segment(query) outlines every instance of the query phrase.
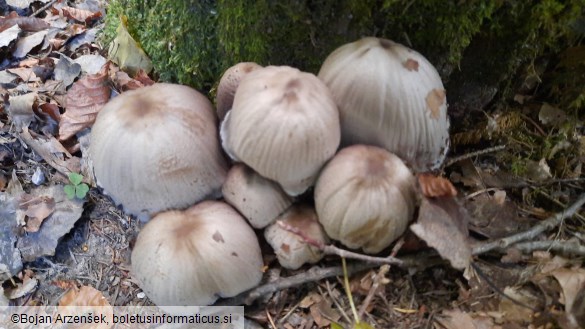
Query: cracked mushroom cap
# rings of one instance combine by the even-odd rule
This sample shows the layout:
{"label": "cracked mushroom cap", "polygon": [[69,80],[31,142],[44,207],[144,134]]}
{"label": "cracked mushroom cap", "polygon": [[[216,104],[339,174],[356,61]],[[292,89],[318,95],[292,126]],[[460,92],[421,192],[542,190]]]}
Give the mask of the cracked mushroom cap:
{"label": "cracked mushroom cap", "polygon": [[261,281],[263,262],[259,244],[254,231],[238,213],[227,204],[217,201],[205,201],[183,211],[171,211],[158,214],[143,228],[139,234],[131,256],[133,276],[140,281],[140,286],[151,300],[160,307],[175,306],[210,305],[220,297],[231,297],[256,286]]}
{"label": "cracked mushroom cap", "polygon": [[[277,256],[279,262],[283,267],[291,269],[297,269],[306,263],[315,263],[323,258],[323,253],[315,246],[311,246],[302,239],[307,238],[319,244],[326,244],[328,240],[326,235],[318,221],[314,207],[306,205],[294,205],[277,218],[277,222],[272,224],[266,228],[264,234],[267,241],[273,248]],[[298,230],[302,236],[284,228],[283,225],[293,230]]]}
{"label": "cracked mushroom cap", "polygon": [[342,46],[329,55],[323,64],[318,75],[330,89],[340,112],[343,145],[366,144],[382,147],[399,156],[417,172],[424,172],[438,168],[444,160],[449,146],[449,142],[446,92],[438,72],[421,54],[400,44],[384,39],[368,37]]}
{"label": "cracked mushroom cap", "polygon": [[243,164],[237,164],[232,167],[228,173],[227,178],[222,188],[222,193],[226,202],[238,210],[249,222],[253,227],[258,229],[263,228],[270,224],[292,204],[293,199],[284,192],[278,184],[261,176],[248,167]]}
{"label": "cracked mushroom cap", "polygon": [[218,85],[217,90],[216,103],[217,101],[217,113],[220,120],[223,120],[226,114],[232,107],[235,94],[241,80],[247,73],[262,67],[254,62],[241,62],[227,69],[222,76]]}
{"label": "cracked mushroom cap", "polygon": [[379,147],[360,145],[354,145],[341,150],[324,168],[315,186],[315,206],[319,220],[329,237],[338,241],[350,248],[361,248],[368,253],[377,253],[387,247],[395,240],[404,233],[413,216],[416,203],[415,186],[415,178],[407,167],[398,157]]}
{"label": "cracked mushroom cap", "polygon": [[201,200],[218,194],[227,174],[227,163],[221,152],[217,132],[217,121],[211,104],[208,99],[194,89],[185,86],[162,83],[123,93],[106,104],[100,112],[92,129],[91,135],[90,154],[97,183],[117,204],[121,204],[125,211],[145,220],[155,213],[169,209],[185,208]]}
{"label": "cracked mushroom cap", "polygon": [[339,113],[327,87],[313,74],[302,72],[297,69],[285,66],[270,66],[252,71],[241,81],[235,96],[233,107],[222,123],[221,132],[223,149],[235,160],[243,162],[263,176],[279,183],[286,193],[293,196],[301,194],[313,184],[319,171],[328,159],[334,155],[340,141]]}

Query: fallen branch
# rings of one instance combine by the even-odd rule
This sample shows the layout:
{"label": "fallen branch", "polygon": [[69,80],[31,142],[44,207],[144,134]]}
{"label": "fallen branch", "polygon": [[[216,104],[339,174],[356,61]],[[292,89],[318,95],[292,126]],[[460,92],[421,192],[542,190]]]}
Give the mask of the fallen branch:
{"label": "fallen branch", "polygon": [[581,245],[577,240],[573,239],[568,241],[538,241],[519,243],[514,245],[513,247],[523,252],[528,253],[535,251],[540,250],[554,251],[565,255],[580,256],[585,256],[585,246]]}
{"label": "fallen branch", "polygon": [[[304,272],[292,276],[279,279],[278,280],[255,288],[231,298],[221,300],[213,306],[251,305],[257,299],[263,296],[282,290],[302,285],[307,283],[319,281],[327,278],[339,276],[343,274],[343,270],[341,265],[324,268],[317,266],[311,268]],[[404,268],[427,268],[439,264],[446,263],[434,253],[421,253],[411,257],[406,257],[401,260],[401,264],[396,266]],[[359,261],[348,265],[348,275],[352,275],[358,272],[380,266],[380,263],[374,262],[363,262]]]}
{"label": "fallen branch", "polygon": [[535,238],[540,234],[559,225],[563,220],[572,216],[585,204],[585,194],[582,194],[576,202],[568,208],[541,222],[533,227],[529,230],[510,236],[492,241],[481,243],[472,248],[472,255],[479,255],[494,250],[501,250],[519,242]]}

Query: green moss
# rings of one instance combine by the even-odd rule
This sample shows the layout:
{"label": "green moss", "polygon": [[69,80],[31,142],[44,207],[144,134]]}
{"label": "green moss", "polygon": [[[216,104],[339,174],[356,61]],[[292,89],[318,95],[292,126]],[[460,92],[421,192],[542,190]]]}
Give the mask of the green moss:
{"label": "green moss", "polygon": [[263,0],[251,2],[240,0],[173,1],[169,0],[110,0],[105,37],[113,37],[119,14],[128,15],[130,33],[141,43],[153,62],[161,80],[179,82],[201,89],[209,89],[228,66],[243,61],[254,61],[264,65],[288,65],[316,73],[325,57],[338,46],[365,36],[385,37],[413,47],[435,64],[446,81],[468,57],[480,68],[469,66],[470,71],[478,73],[472,79],[500,81],[503,75],[512,75],[521,63],[529,61],[564,42],[582,8],[584,0],[503,1],[499,0],[419,0],[303,0],[286,2]]}

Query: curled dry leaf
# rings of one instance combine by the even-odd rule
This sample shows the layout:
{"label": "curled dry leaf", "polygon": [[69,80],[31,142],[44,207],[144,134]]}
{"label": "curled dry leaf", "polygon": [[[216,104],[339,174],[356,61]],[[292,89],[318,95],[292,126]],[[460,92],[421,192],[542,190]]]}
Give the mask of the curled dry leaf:
{"label": "curled dry leaf", "polygon": [[467,226],[469,214],[459,203],[456,199],[449,197],[440,197],[432,199],[423,198],[422,201],[417,222],[409,227],[416,235],[439,253],[444,258],[448,260],[455,269],[464,270],[469,267],[471,260],[471,248],[468,241],[468,233]]}
{"label": "curled dry leaf", "polygon": [[25,231],[30,232],[36,232],[40,229],[42,222],[54,212],[55,208],[55,203],[54,199],[48,196],[40,196],[34,197],[28,194],[24,194],[21,198],[19,208],[24,211],[25,216],[29,218],[26,220]]}
{"label": "curled dry leaf", "polygon": [[43,30],[30,35],[19,39],[16,44],[16,47],[12,54],[16,58],[22,58],[26,56],[32,49],[40,45],[44,42],[45,36],[47,35],[47,31]]}
{"label": "curled dry leaf", "polygon": [[18,16],[17,12],[11,12],[8,16],[4,17],[0,17],[0,32],[4,31],[17,24],[23,31],[32,32],[36,32],[47,29],[51,26],[42,19],[34,17],[24,17]]}
{"label": "curled dry leaf", "polygon": [[[32,190],[30,194],[34,197],[38,197],[53,198],[55,206],[54,210],[50,216],[45,220],[40,228],[37,232],[31,232],[25,235],[19,237],[16,245],[25,261],[33,261],[38,257],[55,254],[55,250],[61,238],[70,231],[74,224],[80,217],[83,211],[83,201],[76,199],[71,200],[67,198],[62,185],[57,185],[48,187],[39,187]],[[23,210],[17,209],[17,213]]]}
{"label": "curled dry leaf", "polygon": [[551,273],[559,283],[562,289],[563,293],[563,301],[565,305],[565,310],[569,313],[572,309],[577,296],[581,290],[585,289],[585,269],[579,268],[572,269],[564,268],[560,268],[555,270]]}
{"label": "curled dry leaf", "polygon": [[17,96],[10,96],[9,101],[8,112],[14,125],[19,128],[27,126],[31,123],[34,117],[33,106],[36,101],[37,101],[38,95],[36,92],[26,94]]}
{"label": "curled dry leaf", "polygon": [[[80,289],[73,288],[63,296],[59,302],[59,313],[65,315],[81,315],[85,314],[92,315],[104,315],[109,322],[113,315],[113,308],[101,292],[94,288],[89,286],[82,286]],[[75,328],[109,329],[111,325],[104,323],[98,323],[96,324],[88,324],[76,325]]]}
{"label": "curled dry leaf", "polygon": [[100,18],[103,14],[100,12],[92,12],[88,10],[84,10],[66,6],[62,8],[64,16],[77,21],[88,24],[93,20]]}
{"label": "curled dry leaf", "polygon": [[59,140],[66,140],[85,128],[90,127],[94,122],[99,111],[110,98],[110,89],[108,85],[108,64],[105,64],[98,74],[88,75],[75,82],[67,94],[66,107],[66,112],[62,115],[59,127]]}
{"label": "curled dry leaf", "polygon": [[450,181],[448,179],[441,177],[437,177],[431,174],[426,173],[422,174],[417,174],[420,188],[423,195],[427,197],[454,197],[457,195],[457,191]]}

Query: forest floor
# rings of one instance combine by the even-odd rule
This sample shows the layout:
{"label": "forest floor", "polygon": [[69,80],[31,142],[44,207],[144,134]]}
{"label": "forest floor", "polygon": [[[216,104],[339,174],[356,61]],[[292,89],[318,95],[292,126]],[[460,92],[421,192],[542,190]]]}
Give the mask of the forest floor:
{"label": "forest floor", "polygon": [[[522,122],[514,127],[542,137],[564,133],[563,138],[554,140],[556,151],[541,160],[522,160],[522,166],[505,162],[520,149],[540,147],[507,134],[503,115],[487,108],[488,120],[483,129],[495,132],[477,132],[477,126],[458,133],[457,139],[479,139],[453,149],[442,173],[458,190],[457,201],[432,201],[418,211],[418,222],[425,229],[424,218],[443,223],[434,237],[424,239],[431,249],[409,232],[398,247],[367,262],[349,256],[349,272],[344,275],[338,250],[317,264],[292,271],[279,266],[272,250],[259,232],[266,268],[262,287],[222,303],[246,304],[247,325],[269,328],[445,328],[449,329],[490,328],[554,328],[573,329],[585,327],[585,212],[580,210],[585,200],[581,168],[585,160],[585,140],[583,123],[573,124],[570,132],[559,128],[568,120],[566,112],[545,103],[531,101],[519,92],[516,102],[527,102],[524,111],[512,119]],[[60,1],[20,1],[21,9],[0,4],[0,95],[4,98],[0,110],[0,277],[3,283],[0,289],[0,305],[71,305],[73,297],[77,306],[101,296],[112,306],[152,305],[130,273],[130,253],[142,224],[126,214],[96,187],[86,158],[88,131],[99,110],[113,95],[154,83],[143,71],[126,72],[118,68],[134,64],[110,51],[98,39],[105,13],[97,1],[80,1],[72,8]],[[113,43],[139,57],[144,56],[122,30]],[[465,270],[454,269],[463,248],[472,257]],[[402,265],[384,260],[390,251],[403,261]],[[463,237],[463,244],[445,242]],[[560,159],[564,160],[562,174],[558,169]],[[455,212],[441,210],[456,206]]]}

